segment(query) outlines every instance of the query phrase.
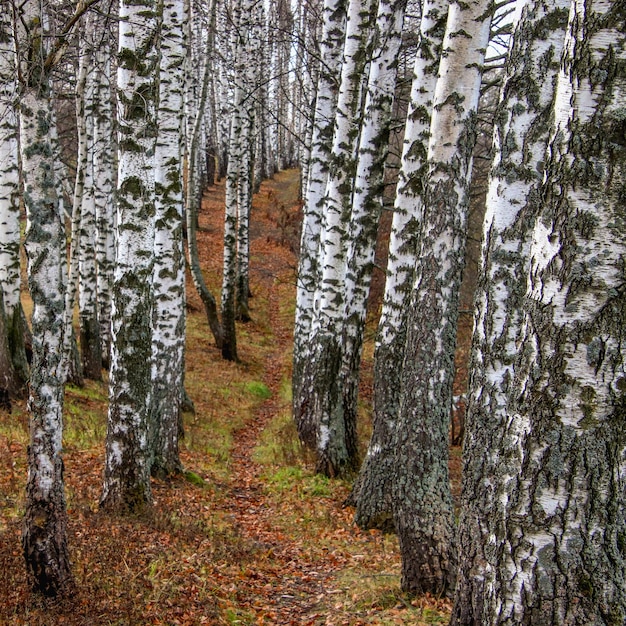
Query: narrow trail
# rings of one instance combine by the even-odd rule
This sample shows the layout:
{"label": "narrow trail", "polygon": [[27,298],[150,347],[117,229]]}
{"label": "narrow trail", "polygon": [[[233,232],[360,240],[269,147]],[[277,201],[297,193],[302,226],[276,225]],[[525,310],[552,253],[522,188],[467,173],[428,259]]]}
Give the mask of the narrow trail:
{"label": "narrow trail", "polygon": [[[327,589],[331,571],[320,572],[317,565],[304,558],[298,545],[290,541],[288,536],[276,534],[276,520],[282,514],[276,508],[276,501],[268,496],[261,475],[263,468],[252,456],[263,431],[278,413],[280,409],[278,400],[283,382],[290,374],[285,365],[285,354],[289,352],[292,341],[293,315],[280,312],[284,289],[293,289],[295,257],[286,240],[285,224],[295,220],[297,197],[293,192],[296,188],[293,183],[294,172],[284,173],[278,181],[266,181],[258,195],[269,201],[270,209],[265,212],[264,229],[252,228],[251,248],[257,264],[252,268],[256,288],[264,290],[273,346],[264,361],[264,381],[272,395],[258,407],[253,421],[235,433],[232,451],[231,510],[242,536],[273,555],[273,559],[281,565],[279,572],[260,570],[258,583],[272,589],[270,601],[274,610],[267,616],[272,624],[315,624],[315,617],[307,618]],[[256,302],[252,298],[252,311]]]}
{"label": "narrow trail", "polygon": [[[328,588],[333,567],[324,567],[321,572],[320,563],[306,558],[294,538],[285,533],[277,532],[276,523],[281,518],[280,501],[268,494],[262,474],[265,468],[252,457],[264,430],[281,410],[279,398],[284,381],[290,378],[287,355],[292,346],[293,312],[291,307],[281,310],[294,294],[298,211],[298,171],[288,171],[277,174],[273,180],[265,181],[254,198],[251,219],[251,251],[250,278],[252,295],[250,302],[252,325],[259,318],[267,319],[272,346],[267,352],[262,366],[264,383],[272,394],[259,405],[252,420],[235,432],[231,452],[230,472],[225,503],[234,527],[245,545],[262,554],[271,556],[262,567],[257,566],[251,575],[250,588],[252,596],[264,589],[263,619],[257,623],[296,625],[319,623],[314,610]],[[219,212],[204,210],[200,223],[211,235],[214,250],[220,248],[221,226]],[[207,193],[205,200],[221,202],[223,186],[219,185]],[[267,566],[269,560],[274,566]]]}

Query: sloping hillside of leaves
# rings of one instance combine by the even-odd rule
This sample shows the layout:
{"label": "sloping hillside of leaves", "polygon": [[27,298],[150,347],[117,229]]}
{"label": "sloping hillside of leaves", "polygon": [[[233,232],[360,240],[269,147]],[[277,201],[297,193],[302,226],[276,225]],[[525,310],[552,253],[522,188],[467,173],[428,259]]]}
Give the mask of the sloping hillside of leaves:
{"label": "sloping hillside of leaves", "polygon": [[[29,593],[21,554],[20,533],[26,471],[27,417],[24,403],[16,403],[11,414],[0,411],[0,624],[57,625],[133,625],[258,624],[296,625],[447,624],[450,607],[447,600],[407,597],[399,592],[399,557],[396,538],[358,530],[352,523],[352,510],[343,507],[350,485],[312,475],[310,461],[300,448],[290,418],[290,369],[294,299],[294,278],[299,208],[297,200],[298,172],[288,170],[265,183],[255,198],[252,219],[251,281],[252,322],[238,326],[241,363],[224,363],[212,342],[199,298],[189,289],[186,389],[195,403],[195,413],[186,414],[181,455],[187,472],[176,480],[153,481],[154,510],[136,518],[116,518],[98,511],[106,425],[106,381],[67,390],[64,446],[71,554],[76,585],[69,597],[51,603]],[[200,218],[200,249],[207,280],[217,296],[221,274],[221,220],[223,212],[223,184],[218,184],[207,193]],[[366,376],[362,386],[366,397],[371,385]]]}

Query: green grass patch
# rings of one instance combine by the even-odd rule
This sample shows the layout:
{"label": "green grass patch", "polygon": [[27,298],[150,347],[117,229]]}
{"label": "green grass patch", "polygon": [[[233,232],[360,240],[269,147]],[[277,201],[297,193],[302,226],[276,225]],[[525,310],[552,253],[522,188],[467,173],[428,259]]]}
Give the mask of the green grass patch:
{"label": "green grass patch", "polygon": [[295,424],[289,412],[284,411],[272,420],[262,433],[258,444],[254,451],[253,457],[258,462],[264,465],[296,466],[305,463],[308,459],[307,454],[299,440]]}
{"label": "green grass patch", "polygon": [[244,389],[250,394],[257,398],[265,400],[270,398],[272,394],[270,389],[263,382],[257,381],[251,381],[244,384]]}

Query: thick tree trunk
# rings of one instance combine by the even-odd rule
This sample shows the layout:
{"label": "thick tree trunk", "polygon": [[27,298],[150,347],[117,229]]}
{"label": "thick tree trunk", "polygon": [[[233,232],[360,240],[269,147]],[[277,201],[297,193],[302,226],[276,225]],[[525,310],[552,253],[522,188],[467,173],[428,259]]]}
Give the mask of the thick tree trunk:
{"label": "thick tree trunk", "polygon": [[[535,0],[527,5],[517,26],[507,65],[494,135],[494,160],[488,188],[481,268],[476,297],[477,310],[472,353],[470,398],[464,446],[465,460],[459,542],[460,566],[453,623],[458,625],[490,623],[499,610],[501,585],[500,563],[505,559],[501,545],[495,550],[494,537],[502,537],[509,502],[518,496],[513,492],[520,486],[513,478],[519,471],[520,457],[515,440],[508,444],[511,407],[516,392],[512,384],[518,353],[530,260],[532,229],[541,206],[540,188],[551,127],[555,83],[562,52],[570,0]],[[485,476],[490,488],[485,488]]]}
{"label": "thick tree trunk", "polygon": [[153,309],[152,277],[154,254],[154,155],[157,131],[156,121],[157,75],[159,64],[157,6],[153,0],[145,0],[140,3],[131,0],[120,2],[120,40],[118,74],[118,105],[120,120],[120,134],[117,201],[118,205],[116,263],[113,286],[112,347],[109,394],[110,399],[108,421],[104,480],[101,507],[111,510],[130,512],[141,510],[152,503],[150,480],[151,454],[149,435],[149,415],[151,388],[152,315]]}
{"label": "thick tree trunk", "polygon": [[476,0],[463,4],[452,3],[450,7],[431,120],[423,219],[418,232],[418,261],[407,324],[407,335],[402,374],[395,457],[395,477],[393,487],[393,515],[402,555],[402,588],[412,592],[450,593],[453,589],[456,565],[455,526],[448,471],[449,433],[458,313],[458,301],[464,258],[472,154],[475,141],[475,116],[480,92],[481,70],[490,32],[490,3],[486,0]]}
{"label": "thick tree trunk", "polygon": [[372,437],[352,497],[356,504],[355,522],[362,528],[378,528],[388,530],[392,527],[392,505],[391,498],[394,469],[395,433],[398,417],[401,375],[406,335],[406,317],[409,307],[416,256],[415,233],[422,218],[424,175],[432,106],[441,50],[449,4],[449,0],[429,0],[424,5],[420,28],[420,42],[415,62],[409,109],[407,117],[401,165],[395,199],[383,307],[379,324],[374,363],[374,404]]}
{"label": "thick tree trunk", "polygon": [[[474,509],[463,518],[463,557],[467,564],[476,554],[468,534],[469,525],[481,524],[481,535],[489,538],[486,562],[478,556],[473,563],[471,586],[483,585],[485,602],[471,606],[460,595],[455,614],[458,624],[573,625],[623,624],[626,620],[626,554],[624,547],[626,516],[624,417],[625,307],[623,261],[625,257],[623,188],[626,177],[626,153],[623,138],[623,95],[626,84],[625,5],[621,2],[572,2],[553,111],[555,126],[547,154],[545,175],[530,247],[528,287],[518,341],[519,358],[514,362],[505,396],[496,388],[495,399],[505,398],[508,419],[494,425],[493,465],[497,468],[492,485],[479,476],[475,445],[483,401],[479,384],[471,391],[479,413],[471,421],[464,499],[474,491],[484,500],[484,490],[493,491],[500,502],[476,520]],[[487,317],[497,329],[503,321]]]}
{"label": "thick tree trunk", "polygon": [[64,226],[54,174],[52,131],[51,93],[44,64],[43,32],[40,25],[45,22],[38,2],[28,1],[23,4],[20,20],[29,30],[20,34],[19,49],[25,57],[19,59],[22,79],[20,102],[20,143],[24,184],[24,198],[28,221],[25,245],[28,261],[28,277],[33,306],[32,326],[33,336],[33,354],[30,384],[30,442],[28,450],[28,473],[22,542],[27,567],[34,589],[50,596],[55,596],[67,590],[72,580],[67,542],[67,519],[63,477],[62,443],[63,373],[62,353],[66,280],[66,243]]}

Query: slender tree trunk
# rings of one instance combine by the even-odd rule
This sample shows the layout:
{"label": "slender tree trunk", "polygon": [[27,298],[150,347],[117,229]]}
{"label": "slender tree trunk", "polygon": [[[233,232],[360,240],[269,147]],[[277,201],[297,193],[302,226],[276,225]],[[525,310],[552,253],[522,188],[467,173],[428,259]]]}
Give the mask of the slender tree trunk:
{"label": "slender tree trunk", "polygon": [[152,503],[150,481],[151,453],[149,437],[149,414],[151,391],[152,313],[153,307],[152,277],[154,254],[154,154],[157,134],[156,111],[158,98],[157,75],[159,64],[157,6],[153,0],[131,1],[121,0],[119,10],[120,22],[118,66],[118,106],[120,138],[117,201],[117,249],[113,289],[112,336],[109,405],[104,481],[101,505],[105,509],[131,512],[141,510]]}
{"label": "slender tree trunk", "polygon": [[234,57],[235,61],[234,90],[225,199],[224,259],[222,291],[222,318],[224,337],[222,348],[223,357],[230,360],[237,360],[235,319],[244,319],[249,319],[248,300],[249,284],[248,271],[249,249],[249,217],[251,205],[251,178],[252,130],[254,122],[254,65],[258,51],[253,41],[255,16],[253,0],[246,0],[235,18]]}
{"label": "slender tree trunk", "polygon": [[182,0],[167,0],[163,5],[161,40],[161,52],[159,126],[155,159],[156,197],[154,288],[154,324],[152,344],[153,373],[152,377],[151,416],[154,432],[152,474],[173,475],[183,470],[179,456],[178,439],[181,417],[184,365],[185,323],[185,272],[182,233],[183,218],[182,171],[183,125],[183,66],[185,58],[184,24],[185,14]]}
{"label": "slender tree trunk", "polygon": [[83,93],[77,96],[83,101],[80,113],[84,116],[85,152],[83,191],[81,201],[81,220],[78,255],[79,271],[79,307],[80,339],[83,374],[87,378],[94,380],[101,380],[102,361],[97,302],[96,233],[96,224],[94,154],[94,103],[95,93],[92,44],[94,24],[92,15],[88,15],[84,22],[84,49],[81,55],[81,63],[87,64]]}
{"label": "slender tree trunk", "polygon": [[[193,41],[189,35],[192,29],[187,29],[188,41],[186,63],[187,73],[187,83],[185,91],[185,109],[187,113],[187,130],[189,135],[187,145],[187,178],[185,198],[185,217],[190,273],[195,287],[204,306],[208,323],[217,347],[221,349],[223,338],[223,331],[218,312],[216,300],[206,285],[200,264],[197,242],[197,214],[201,206],[202,198],[202,190],[198,168],[201,143],[202,121],[209,91],[211,75],[211,65],[208,60],[212,58],[213,50],[213,39],[209,37],[202,81],[202,89],[198,102],[194,103],[190,85],[194,83],[191,78],[192,72],[189,66],[193,59],[191,54]],[[212,2],[209,11],[213,25],[215,22],[215,2]],[[192,23],[192,13],[188,8],[187,13],[190,17],[187,22]]]}
{"label": "slender tree trunk", "polygon": [[395,199],[384,297],[376,344],[374,364],[374,389],[373,430],[367,453],[352,495],[356,503],[355,521],[362,528],[392,529],[392,486],[395,475],[394,463],[395,435],[398,419],[400,384],[406,337],[406,318],[409,307],[416,256],[416,232],[422,219],[424,178],[432,106],[449,4],[449,0],[428,0],[424,5],[420,28],[420,41],[416,58],[400,170]]}
{"label": "slender tree trunk", "polygon": [[362,108],[364,100],[364,82],[367,78],[366,65],[370,51],[368,47],[373,18],[373,3],[368,0],[351,0],[348,10],[346,34],[331,156],[331,165],[324,200],[320,253],[321,272],[314,299],[315,314],[312,321],[310,339],[311,360],[306,365],[303,378],[308,386],[307,410],[311,414],[304,420],[316,426],[317,471],[330,476],[351,472],[356,468],[358,451],[356,436],[356,424],[348,422],[343,411],[342,395],[343,387],[340,377],[343,355],[342,335],[345,310],[345,283],[347,240],[356,162],[357,141],[362,118]]}
{"label": "slender tree trunk", "polygon": [[85,110],[85,93],[89,61],[83,54],[79,64],[75,94],[76,100],[77,142],[76,173],[71,214],[68,288],[66,293],[65,316],[64,352],[66,375],[67,380],[79,386],[83,385],[83,370],[78,349],[73,322],[76,299],[79,290],[81,242],[81,226],[83,202],[88,156],[88,145]]}
{"label": "slender tree trunk", "polygon": [[370,69],[358,154],[346,258],[347,269],[345,281],[345,306],[343,336],[343,359],[341,371],[344,419],[347,426],[356,435],[358,389],[363,337],[379,222],[383,200],[385,164],[388,152],[388,143],[397,70],[397,58],[399,53],[406,0],[381,0],[378,6],[377,22],[374,31],[374,60]]}
{"label": "slender tree trunk", "polygon": [[[509,401],[514,397],[513,381],[518,353],[530,259],[532,229],[541,206],[540,190],[552,120],[555,82],[561,58],[570,0],[536,0],[526,6],[518,24],[507,64],[494,136],[494,158],[487,197],[481,270],[476,295],[477,309],[472,351],[470,404],[465,423],[463,501],[460,526],[460,570],[453,623],[458,624],[481,624],[499,611],[501,589],[500,565],[506,558],[503,545],[493,545],[496,539],[504,536],[508,502],[517,497],[518,481],[513,479],[522,463],[516,441],[506,444],[511,412]],[[478,476],[488,477],[491,488],[486,489]]]}
{"label": "slender tree trunk", "polygon": [[33,356],[30,383],[30,442],[28,450],[28,473],[22,542],[27,567],[34,589],[50,596],[55,596],[67,590],[72,581],[67,541],[67,518],[63,477],[62,443],[64,383],[62,356],[66,278],[66,245],[64,224],[54,174],[54,154],[50,87],[46,69],[42,25],[45,21],[39,2],[30,0],[21,5],[19,48],[22,81],[20,99],[20,143],[24,182],[24,199],[28,220],[25,245],[28,262],[28,281],[33,304],[32,328],[33,334]]}
{"label": "slender tree trunk", "polygon": [[96,66],[94,77],[96,84],[93,104],[94,142],[93,160],[95,213],[97,237],[96,245],[98,310],[97,315],[99,321],[102,362],[106,368],[110,368],[111,322],[111,293],[115,251],[114,240],[114,191],[116,184],[115,179],[114,154],[116,143],[112,127],[111,50],[111,37],[108,31],[110,27],[104,19],[100,18],[96,23],[95,33],[103,32],[102,36],[95,40],[96,49],[94,55]]}
{"label": "slender tree trunk", "polygon": [[21,322],[20,285],[20,225],[18,148],[17,87],[14,56],[7,51],[14,45],[10,12],[3,10],[0,16],[0,42],[7,50],[0,58],[0,156],[0,292],[3,302],[4,320],[2,336],[0,340],[7,349],[7,361],[1,369],[3,376],[0,387],[12,396],[21,393],[28,380],[29,375],[24,343],[24,335]]}
{"label": "slender tree trunk", "polygon": [[347,4],[346,0],[324,0],[322,33],[320,47],[320,70],[316,94],[308,184],[303,210],[303,218],[298,271],[294,339],[292,388],[293,392],[293,413],[299,436],[303,443],[315,450],[317,433],[316,424],[310,420],[312,414],[308,409],[308,388],[303,379],[305,366],[311,357],[309,339],[313,314],[313,300],[319,277],[319,253],[322,222],[322,205],[328,177],[328,169],[332,143],[337,94],[336,75],[340,74]]}

